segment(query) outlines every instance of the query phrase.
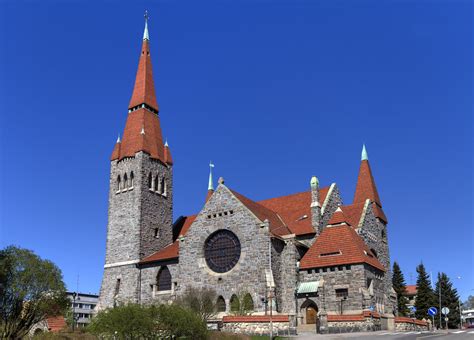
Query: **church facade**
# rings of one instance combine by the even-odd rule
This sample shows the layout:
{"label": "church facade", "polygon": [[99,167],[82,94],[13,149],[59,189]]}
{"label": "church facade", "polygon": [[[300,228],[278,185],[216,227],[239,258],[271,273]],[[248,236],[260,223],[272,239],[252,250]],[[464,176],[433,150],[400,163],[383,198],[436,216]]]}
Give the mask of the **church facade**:
{"label": "church facade", "polygon": [[132,302],[144,304],[172,302],[189,288],[211,288],[217,292],[218,317],[231,314],[236,305],[246,303],[252,315],[266,315],[271,310],[273,315],[287,315],[293,324],[321,323],[321,329],[348,316],[359,315],[378,319],[382,328],[392,328],[396,299],[391,283],[387,222],[371,170],[364,145],[355,194],[351,203],[344,205],[336,183],[321,188],[316,177],[308,178],[308,190],[290,195],[255,201],[237,192],[221,178],[215,188],[210,174],[207,196],[203,195],[203,208],[193,216],[182,216],[173,222],[173,162],[169,146],[163,140],[153,79],[148,28],[146,23],[136,78],[124,131],[112,151],[111,162],[108,219],[105,262],[98,309],[109,308],[121,303]]}

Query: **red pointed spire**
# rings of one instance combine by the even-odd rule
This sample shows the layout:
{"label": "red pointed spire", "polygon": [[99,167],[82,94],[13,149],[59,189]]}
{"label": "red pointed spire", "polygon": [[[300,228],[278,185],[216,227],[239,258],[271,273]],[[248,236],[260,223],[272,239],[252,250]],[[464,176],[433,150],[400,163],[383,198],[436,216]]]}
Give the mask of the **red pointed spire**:
{"label": "red pointed spire", "polygon": [[353,203],[364,203],[368,199],[376,203],[380,207],[382,206],[377,190],[374,178],[372,174],[368,159],[367,153],[364,145],[362,153],[362,156],[358,179],[355,193]]}
{"label": "red pointed spire", "polygon": [[148,17],[145,13],[145,28],[139,62],[136,77],[135,84],[129,105],[129,109],[132,109],[140,105],[145,104],[149,106],[158,112],[159,108],[156,97],[153,78],[151,58],[150,53],[149,38],[147,22]]}
{"label": "red pointed spire", "polygon": [[171,153],[168,147],[164,145],[161,131],[160,122],[158,115],[158,106],[155,93],[153,79],[149,46],[149,38],[147,24],[146,20],[142,48],[136,78],[135,85],[129,107],[129,112],[121,143],[115,147],[110,160],[119,160],[128,157],[134,157],[137,152],[142,151],[148,153],[151,158],[157,159],[169,165],[172,165]]}

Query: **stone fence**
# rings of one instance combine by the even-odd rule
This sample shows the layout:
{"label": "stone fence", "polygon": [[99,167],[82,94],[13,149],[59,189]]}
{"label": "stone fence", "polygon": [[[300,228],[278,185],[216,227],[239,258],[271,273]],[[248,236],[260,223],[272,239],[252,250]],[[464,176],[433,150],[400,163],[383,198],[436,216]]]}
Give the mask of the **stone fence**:
{"label": "stone fence", "polygon": [[[251,315],[249,316],[224,316],[222,320],[222,331],[235,333],[239,333],[253,335],[266,335],[270,334],[270,316],[260,315]],[[290,328],[290,321],[288,315],[276,315],[272,317],[272,327],[274,335],[289,335],[295,333]]]}
{"label": "stone fence", "polygon": [[[322,316],[321,329],[321,333],[331,333],[329,334],[340,333],[364,332],[380,330],[381,328],[380,314],[373,312],[365,311],[361,314],[341,315],[332,315]],[[326,324],[325,324],[324,318],[328,318]]]}
{"label": "stone fence", "polygon": [[431,321],[419,320],[411,318],[405,317],[396,317],[395,320],[395,327],[396,331],[423,331],[431,329]]}

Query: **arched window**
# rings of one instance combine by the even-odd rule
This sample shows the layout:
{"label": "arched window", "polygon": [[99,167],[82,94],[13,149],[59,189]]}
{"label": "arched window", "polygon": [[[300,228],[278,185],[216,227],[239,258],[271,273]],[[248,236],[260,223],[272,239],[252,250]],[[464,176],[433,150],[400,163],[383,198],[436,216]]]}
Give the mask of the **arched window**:
{"label": "arched window", "polygon": [[150,171],[148,178],[148,188],[151,189],[152,189],[153,185],[152,187],[152,175]]}
{"label": "arched window", "polygon": [[129,186],[127,174],[125,172],[123,179],[123,189],[129,188],[127,187]]}
{"label": "arched window", "polygon": [[118,175],[117,180],[117,190],[118,192],[121,188],[121,179],[120,175]]}
{"label": "arched window", "polygon": [[231,312],[239,312],[240,310],[240,302],[237,296],[235,294],[231,296],[230,303],[230,308]]}
{"label": "arched window", "polygon": [[171,274],[168,268],[165,266],[166,267],[162,267],[158,273],[157,278],[157,290],[160,291],[166,291],[171,290],[171,283],[172,277],[171,279]]}
{"label": "arched window", "polygon": [[216,311],[219,312],[225,312],[226,310],[226,303],[223,297],[221,296],[220,295],[217,299],[216,306]]}
{"label": "arched window", "polygon": [[130,175],[130,187],[132,187],[133,189],[134,185],[134,175],[133,170]]}
{"label": "arched window", "polygon": [[160,187],[160,194],[166,194],[166,187],[165,178],[163,178],[165,177],[161,178]]}
{"label": "arched window", "polygon": [[158,191],[158,186],[159,182],[158,179],[158,175],[155,176],[154,187],[154,191]]}
{"label": "arched window", "polygon": [[386,233],[385,229],[382,229],[381,234],[382,240],[385,241],[386,239]]}
{"label": "arched window", "polygon": [[251,293],[246,293],[244,296],[243,300],[243,304],[242,309],[246,312],[250,312],[254,310],[254,303],[252,298],[250,294]]}

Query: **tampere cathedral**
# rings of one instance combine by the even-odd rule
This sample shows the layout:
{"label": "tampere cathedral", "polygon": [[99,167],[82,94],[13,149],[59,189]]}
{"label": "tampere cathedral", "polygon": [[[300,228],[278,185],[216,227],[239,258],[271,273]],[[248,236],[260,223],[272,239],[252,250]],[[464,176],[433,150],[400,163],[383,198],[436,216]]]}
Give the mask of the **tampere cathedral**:
{"label": "tampere cathedral", "polygon": [[160,124],[160,112],[156,97],[153,78],[148,28],[146,22],[135,83],[130,102],[124,130],[114,147],[111,157],[106,255],[98,309],[104,309],[128,302],[145,304],[166,303],[175,299],[189,287],[214,289],[217,294],[217,307],[220,317],[231,314],[231,305],[243,296],[249,301],[253,315],[265,315],[269,309],[268,296],[272,296],[272,315],[288,315],[299,324],[317,323],[320,316],[335,320],[339,316],[375,313],[389,326],[395,312],[396,298],[391,282],[387,221],[364,146],[354,196],[350,203],[344,205],[336,183],[321,188],[316,177],[300,179],[308,182],[308,191],[256,201],[241,194],[221,179],[215,189],[210,175],[208,192],[203,194],[203,208],[194,215],[182,216],[173,222],[173,161],[170,148],[163,140]]}

